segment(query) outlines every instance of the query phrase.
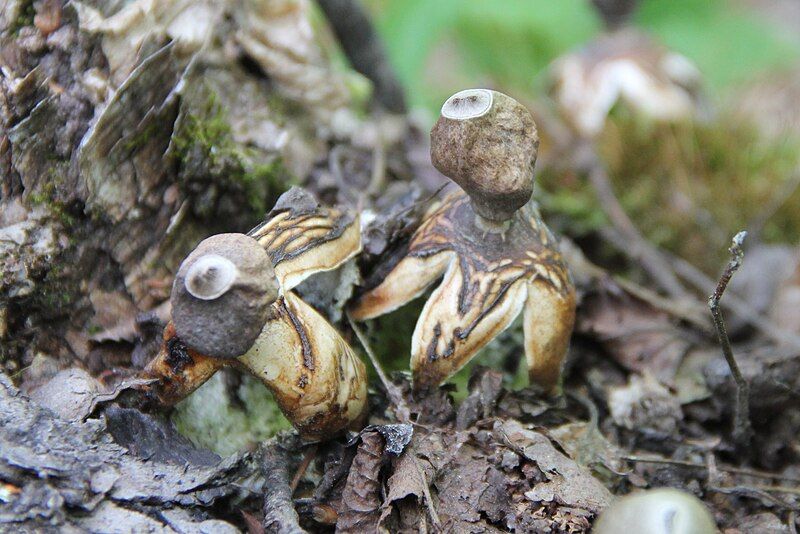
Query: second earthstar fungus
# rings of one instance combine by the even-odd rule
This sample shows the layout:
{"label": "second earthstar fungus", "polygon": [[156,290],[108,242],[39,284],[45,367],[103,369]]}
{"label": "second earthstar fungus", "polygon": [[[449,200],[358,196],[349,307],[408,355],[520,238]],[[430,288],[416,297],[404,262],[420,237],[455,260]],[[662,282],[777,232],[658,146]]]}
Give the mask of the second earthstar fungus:
{"label": "second earthstar fungus", "polygon": [[204,240],[183,262],[176,276],[171,298],[172,320],[165,329],[161,351],[144,371],[145,376],[158,379],[149,392],[161,404],[172,405],[189,395],[222,367],[229,365],[241,368],[257,377],[272,393],[282,411],[304,439],[316,440],[331,436],[359,423],[367,409],[366,371],[363,363],[332,325],[291,290],[313,273],[334,269],[357,254],[361,248],[359,218],[344,210],[322,207],[305,191],[294,188],[282,196],[263,223],[247,234],[220,234]]}
{"label": "second earthstar fungus", "polygon": [[438,386],[467,363],[486,344],[508,327],[524,309],[525,349],[530,380],[551,391],[558,383],[574,322],[575,289],[554,237],[544,224],[532,199],[533,172],[538,146],[537,130],[529,111],[517,101],[497,91],[475,89],[458,92],[445,102],[439,119],[431,133],[431,155],[434,166],[465,190],[451,192],[431,208],[411,239],[405,254],[389,271],[381,283],[359,296],[350,312],[356,320],[366,320],[390,312],[419,296],[444,273],[443,281],[426,302],[412,338],[411,361],[415,389],[423,390]]}

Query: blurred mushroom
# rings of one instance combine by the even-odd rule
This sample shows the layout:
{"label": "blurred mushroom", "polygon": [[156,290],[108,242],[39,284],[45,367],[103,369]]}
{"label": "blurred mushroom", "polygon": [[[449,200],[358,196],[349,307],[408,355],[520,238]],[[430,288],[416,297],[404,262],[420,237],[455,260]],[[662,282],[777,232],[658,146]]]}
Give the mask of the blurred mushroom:
{"label": "blurred mushroom", "polygon": [[601,513],[593,528],[594,534],[614,534],[625,532],[644,534],[713,534],[718,532],[714,520],[703,503],[691,494],[673,488],[660,488],[635,493],[619,498]]}
{"label": "blurred mushroom", "polygon": [[358,298],[351,312],[354,319],[365,320],[387,313],[417,297],[443,273],[445,278],[426,303],[413,333],[411,366],[416,390],[436,387],[466,364],[478,351],[508,326],[524,308],[525,347],[530,379],[548,389],[556,387],[574,322],[575,297],[573,285],[554,238],[542,221],[531,196],[538,139],[535,124],[528,110],[510,97],[494,91],[475,89],[458,92],[447,100],[431,133],[431,155],[434,166],[466,190],[452,192],[430,211],[410,241],[406,254],[388,273],[381,283]]}
{"label": "blurred mushroom", "polygon": [[366,408],[366,371],[364,365],[330,323],[290,290],[313,273],[334,269],[358,253],[361,247],[358,218],[339,210],[320,207],[310,194],[294,188],[282,197],[265,222],[247,234],[221,234],[206,239],[184,260],[176,276],[171,297],[172,320],[165,330],[161,352],[145,369],[145,375],[160,379],[150,390],[160,403],[170,405],[182,400],[225,365],[234,365],[254,374],[270,389],[281,409],[303,438],[313,440],[331,436],[358,422]]}
{"label": "blurred mushroom", "polygon": [[608,114],[618,102],[623,101],[637,112],[658,120],[678,120],[699,115],[701,78],[698,70],[690,60],[657,44],[647,36],[633,29],[621,29],[602,36],[582,49],[558,59],[551,67],[552,93],[563,113],[581,135],[591,138],[602,131]]}

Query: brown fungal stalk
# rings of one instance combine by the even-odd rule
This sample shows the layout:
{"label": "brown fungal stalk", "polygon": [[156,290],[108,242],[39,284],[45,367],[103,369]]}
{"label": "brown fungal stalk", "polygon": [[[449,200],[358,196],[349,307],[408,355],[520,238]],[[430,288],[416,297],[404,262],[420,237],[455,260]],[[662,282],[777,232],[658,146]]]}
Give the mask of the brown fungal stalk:
{"label": "brown fungal stalk", "polygon": [[444,273],[443,281],[426,302],[413,334],[411,362],[415,389],[434,388],[465,365],[479,350],[510,325],[524,309],[525,348],[530,380],[551,391],[557,384],[574,322],[575,294],[573,285],[555,239],[542,221],[531,197],[538,138],[532,117],[520,103],[498,92],[480,89],[459,92],[445,102],[441,116],[431,132],[431,158],[436,167],[465,190],[450,193],[428,215],[411,239],[406,255],[392,268],[380,284],[361,295],[350,312],[354,319],[364,320],[390,312],[420,295]]}
{"label": "brown fungal stalk", "polygon": [[225,365],[232,365],[246,370],[259,378],[272,393],[281,409],[303,438],[317,440],[334,435],[357,423],[366,410],[366,371],[362,362],[330,323],[290,290],[313,273],[335,268],[357,254],[361,246],[358,218],[339,210],[320,207],[309,194],[294,188],[282,198],[263,224],[247,234],[221,234],[206,239],[184,260],[176,276],[171,297],[172,320],[165,330],[161,352],[145,369],[146,376],[160,379],[149,391],[161,404],[171,405],[183,399]]}

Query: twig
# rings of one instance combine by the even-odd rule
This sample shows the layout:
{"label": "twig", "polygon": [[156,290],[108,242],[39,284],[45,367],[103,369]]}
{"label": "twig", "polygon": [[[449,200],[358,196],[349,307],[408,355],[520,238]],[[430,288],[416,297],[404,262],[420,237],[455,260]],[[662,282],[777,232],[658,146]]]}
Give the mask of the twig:
{"label": "twig", "polygon": [[606,170],[591,143],[587,141],[580,148],[579,159],[583,164],[601,207],[613,225],[623,236],[628,245],[621,250],[630,257],[639,261],[643,267],[662,289],[675,298],[685,299],[689,295],[662,254],[642,236],[625,211],[613,190]]}
{"label": "twig", "polygon": [[756,487],[744,486],[708,486],[707,490],[726,494],[737,495],[768,502],[785,509],[796,511],[800,509],[797,505],[788,503],[768,493],[768,490],[774,490],[777,488],[771,488],[765,489]]}
{"label": "twig", "polygon": [[425,501],[427,510],[437,532],[440,530],[441,526],[437,511],[436,511],[432,497],[429,488],[429,483],[423,469],[420,465],[416,455],[412,455],[412,459],[418,474],[422,482],[423,494]]}
{"label": "twig", "polygon": [[[782,480],[790,482],[800,483],[800,478],[764,471],[738,467],[721,465],[717,464],[717,469],[723,472],[771,480]],[[702,463],[683,460],[676,460],[667,458],[657,457],[630,455],[622,456],[623,459],[639,463],[648,463],[674,465],[692,468],[707,470],[709,466]]]}
{"label": "twig", "polygon": [[405,96],[401,84],[389,63],[383,42],[380,38],[364,6],[357,0],[318,0],[318,4],[326,16],[347,57],[354,69],[373,81],[375,98],[388,110],[394,113],[404,113],[406,109]]}
{"label": "twig", "polygon": [[[778,327],[758,312],[744,300],[729,291],[724,306],[729,309],[733,309],[744,319],[763,334],[779,344],[790,346],[796,350],[800,350],[800,336]],[[715,282],[693,265],[679,257],[671,256],[670,261],[676,273],[699,291],[703,291]]]}
{"label": "twig", "polygon": [[270,533],[303,534],[307,533],[299,525],[299,518],[293,504],[289,478],[290,461],[288,453],[280,443],[278,439],[274,438],[267,443],[262,452],[262,470],[264,477],[264,517],[263,524],[265,532]]}
{"label": "twig", "polygon": [[727,333],[720,306],[720,301],[733,275],[742,264],[744,255],[742,248],[742,244],[747,234],[744,230],[734,236],[729,250],[731,258],[722,274],[714,291],[709,298],[708,303],[713,319],[718,339],[736,385],[736,397],[734,412],[733,441],[740,449],[744,449],[750,443],[753,433],[749,416],[749,385],[742,375],[733,353]]}
{"label": "twig", "polygon": [[370,360],[391,402],[395,407],[395,411],[399,421],[405,423],[410,422],[410,410],[399,388],[388,379],[381,366],[362,330],[347,312],[347,319]]}
{"label": "twig", "polygon": [[291,481],[290,486],[290,490],[293,495],[296,490],[300,481],[317,452],[318,444],[314,444],[310,445],[304,456]]}

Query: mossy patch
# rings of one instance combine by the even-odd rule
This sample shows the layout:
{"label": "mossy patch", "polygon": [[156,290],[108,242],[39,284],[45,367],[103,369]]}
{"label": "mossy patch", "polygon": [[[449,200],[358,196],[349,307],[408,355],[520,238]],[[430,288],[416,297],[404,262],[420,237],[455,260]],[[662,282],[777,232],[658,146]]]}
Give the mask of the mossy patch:
{"label": "mossy patch", "polygon": [[11,35],[16,36],[23,27],[32,26],[34,23],[34,19],[36,12],[33,0],[24,0],[18,4],[16,18],[11,23],[8,30]]}
{"label": "mossy patch", "polygon": [[[686,123],[672,124],[647,121],[623,109],[616,109],[597,143],[600,156],[607,165],[614,190],[634,223],[651,242],[673,252],[694,263],[710,274],[716,273],[724,259],[731,236],[741,229],[751,229],[777,200],[783,202],[764,224],[761,238],[769,242],[797,243],[800,236],[800,191],[796,191],[787,198],[779,199],[800,164],[799,140],[787,139],[782,142],[765,141],[754,126],[723,116],[707,123]],[[597,229],[606,222],[592,189],[586,179],[569,172],[544,171],[538,177],[542,192],[537,195],[550,223],[569,235],[579,237]]]}
{"label": "mossy patch", "polygon": [[177,405],[172,417],[178,431],[197,445],[211,450],[223,456],[234,454],[271,437],[280,431],[291,428],[290,424],[279,410],[270,393],[263,384],[248,375],[241,375],[241,383],[230,389],[226,386],[225,372],[218,372],[209,381],[186,399]]}
{"label": "mossy patch", "polygon": [[209,88],[204,88],[205,100],[202,105],[190,108],[178,125],[172,137],[175,154],[185,172],[193,176],[204,175],[211,182],[221,184],[225,187],[241,188],[252,211],[260,215],[265,212],[273,200],[297,181],[286,168],[279,156],[271,155],[266,157],[254,149],[235,142],[225,107],[216,92]]}
{"label": "mossy patch", "polygon": [[59,180],[56,169],[52,169],[48,180],[43,181],[42,187],[30,193],[27,197],[28,203],[32,206],[42,205],[48,207],[48,213],[62,224],[66,231],[74,228],[79,220],[71,213],[67,205],[58,199],[58,189],[57,185]]}

